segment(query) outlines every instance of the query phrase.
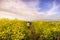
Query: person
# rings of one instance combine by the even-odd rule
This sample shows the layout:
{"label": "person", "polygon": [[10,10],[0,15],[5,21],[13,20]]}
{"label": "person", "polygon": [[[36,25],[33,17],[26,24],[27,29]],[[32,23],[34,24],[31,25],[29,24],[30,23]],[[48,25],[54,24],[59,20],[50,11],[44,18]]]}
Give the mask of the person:
{"label": "person", "polygon": [[30,28],[31,24],[31,22],[29,20],[27,23],[28,28]]}

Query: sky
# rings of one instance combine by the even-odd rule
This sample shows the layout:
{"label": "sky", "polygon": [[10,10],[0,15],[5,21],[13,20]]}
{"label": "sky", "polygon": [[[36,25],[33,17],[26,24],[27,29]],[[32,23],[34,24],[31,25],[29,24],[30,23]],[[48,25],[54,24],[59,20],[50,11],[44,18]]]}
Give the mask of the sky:
{"label": "sky", "polygon": [[[60,18],[60,0],[23,0],[29,7],[32,8],[32,10],[34,10],[38,12],[38,14],[42,14],[43,16],[40,17],[44,19],[59,19]],[[34,2],[32,3],[32,2]],[[43,17],[44,16],[44,17]]]}
{"label": "sky", "polygon": [[3,1],[0,1],[0,17],[3,16],[3,17],[7,17],[10,18],[8,17],[12,18],[17,17],[15,18],[20,18],[26,20],[24,19],[29,20],[33,19],[31,20],[35,20],[39,19],[37,20],[44,19],[60,19],[60,0],[7,0],[9,1],[5,0],[1,0]]}

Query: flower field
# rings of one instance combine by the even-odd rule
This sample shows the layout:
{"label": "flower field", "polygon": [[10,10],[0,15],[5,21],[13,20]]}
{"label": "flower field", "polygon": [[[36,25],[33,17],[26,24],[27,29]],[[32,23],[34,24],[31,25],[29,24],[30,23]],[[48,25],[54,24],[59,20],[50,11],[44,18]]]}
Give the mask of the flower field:
{"label": "flower field", "polygon": [[35,21],[34,23],[33,21],[31,27],[35,30],[31,32],[35,32],[33,33],[34,35],[33,34],[34,38],[33,36],[34,40],[60,40],[60,21]]}
{"label": "flower field", "polygon": [[16,19],[12,20],[8,19],[0,19],[0,40],[60,40],[60,21],[31,21],[31,24],[29,28],[28,29],[27,22],[28,21],[23,21]]}
{"label": "flower field", "polygon": [[4,19],[0,19],[0,40],[26,40],[27,36],[29,33],[28,29],[26,25],[26,22],[24,21],[16,20]]}

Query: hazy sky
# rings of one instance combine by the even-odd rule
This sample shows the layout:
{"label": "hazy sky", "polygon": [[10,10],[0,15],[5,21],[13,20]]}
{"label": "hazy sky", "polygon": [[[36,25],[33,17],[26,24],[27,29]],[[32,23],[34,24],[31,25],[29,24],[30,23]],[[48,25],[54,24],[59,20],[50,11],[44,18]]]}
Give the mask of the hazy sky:
{"label": "hazy sky", "polygon": [[34,10],[38,12],[38,13],[44,15],[41,17],[43,18],[43,16],[45,17],[45,15],[47,19],[51,18],[52,19],[56,19],[60,18],[60,0],[22,0],[31,8],[33,9],[31,10]]}
{"label": "hazy sky", "polygon": [[[0,15],[2,15],[6,17],[7,14],[8,14],[8,16],[10,16],[12,18],[13,16],[18,18],[22,18],[23,19],[23,18],[27,20],[33,19],[36,20],[36,19],[60,19],[60,0],[9,0],[9,1],[6,0],[7,1],[3,0],[2,2],[0,2],[0,8],[2,8],[4,11],[7,11],[7,12],[13,12],[9,14],[9,13],[5,13],[5,14],[2,12],[0,13]],[[16,3],[15,1],[17,1]],[[15,13],[14,15],[13,13]],[[0,10],[1,10],[1,9]],[[4,15],[3,14],[4,14]],[[12,16],[11,16],[12,15]]]}

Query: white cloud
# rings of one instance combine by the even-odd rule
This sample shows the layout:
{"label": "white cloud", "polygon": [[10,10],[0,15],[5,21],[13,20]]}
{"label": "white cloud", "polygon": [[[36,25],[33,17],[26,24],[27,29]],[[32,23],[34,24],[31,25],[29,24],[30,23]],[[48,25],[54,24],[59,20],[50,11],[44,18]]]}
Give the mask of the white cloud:
{"label": "white cloud", "polygon": [[57,14],[56,11],[56,10],[58,7],[55,3],[54,1],[53,4],[53,5],[51,9],[47,11],[47,16],[51,16],[55,14]]}
{"label": "white cloud", "polygon": [[51,9],[47,10],[47,12],[38,12],[44,16],[40,16],[43,18],[48,18],[57,14],[59,12],[55,11],[60,7],[57,5],[56,6],[55,0],[52,5]]}
{"label": "white cloud", "polygon": [[[0,3],[0,10],[4,11],[6,11],[5,13],[2,14],[1,11],[0,11],[0,16],[2,16],[3,15],[4,17],[11,17],[11,18],[21,18],[22,19],[31,21],[30,20],[37,20],[37,19],[41,19],[42,18],[43,19],[43,18],[46,18],[50,16],[55,15],[56,13],[55,11],[59,7],[55,5],[55,3],[53,3],[53,7],[45,13],[44,12],[39,12],[37,10],[38,9],[37,5],[38,5],[39,2],[39,0],[35,0],[35,1],[30,2],[30,3],[26,4],[20,0],[9,0],[8,2],[7,0],[4,1],[4,0],[2,1],[2,3]],[[9,12],[6,14],[6,12]],[[5,14],[6,16],[4,16]],[[7,16],[8,15],[8,16]]]}
{"label": "white cloud", "polygon": [[[10,12],[8,14],[10,13],[10,16],[15,16],[15,15],[11,15],[11,14],[16,14],[17,16],[24,16],[22,17],[25,20],[26,19],[26,20],[31,20],[31,19],[38,19],[39,16],[36,14],[36,12],[28,7],[26,4],[23,3],[22,1],[15,1],[13,0],[13,1],[11,0],[8,1],[7,0],[4,1],[4,0],[2,1],[2,3],[0,3],[0,10],[2,10],[2,11]],[[7,15],[7,14],[3,14],[3,15]],[[1,13],[0,13],[1,14]],[[1,16],[1,15],[0,15]],[[5,16],[6,17],[6,16]],[[7,17],[8,17],[8,16]]]}

